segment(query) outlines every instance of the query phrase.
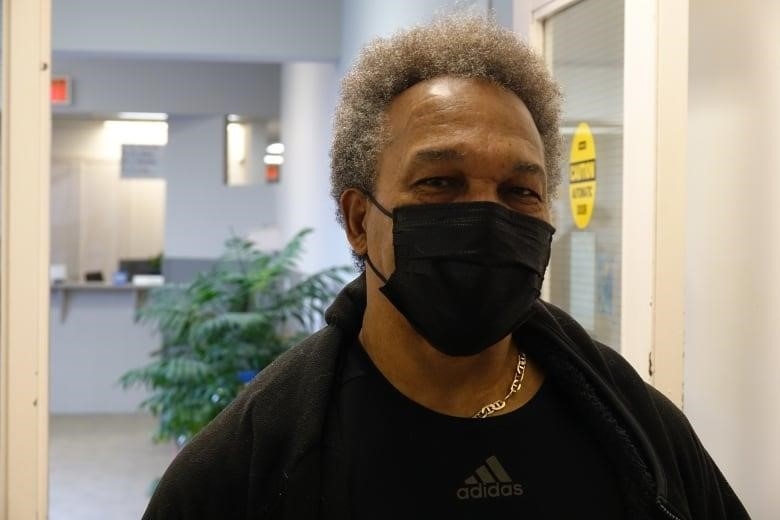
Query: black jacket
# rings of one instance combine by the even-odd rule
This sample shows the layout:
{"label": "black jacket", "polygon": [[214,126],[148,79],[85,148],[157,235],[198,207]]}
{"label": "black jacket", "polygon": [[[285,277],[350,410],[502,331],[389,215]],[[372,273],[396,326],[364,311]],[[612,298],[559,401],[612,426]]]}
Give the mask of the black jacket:
{"label": "black jacket", "polygon": [[[236,400],[184,448],[165,473],[150,502],[143,519],[347,519],[350,515],[346,454],[341,446],[334,394],[344,350],[356,340],[365,306],[365,284],[362,276],[344,289],[326,313],[327,326],[278,358],[259,375]],[[613,350],[592,340],[573,319],[555,307],[539,301],[531,318],[515,333],[524,346],[544,345],[527,351],[547,372],[547,379],[561,389],[604,445],[619,477],[627,519],[748,519],[747,513],[678,408],[640,378],[627,362]]]}

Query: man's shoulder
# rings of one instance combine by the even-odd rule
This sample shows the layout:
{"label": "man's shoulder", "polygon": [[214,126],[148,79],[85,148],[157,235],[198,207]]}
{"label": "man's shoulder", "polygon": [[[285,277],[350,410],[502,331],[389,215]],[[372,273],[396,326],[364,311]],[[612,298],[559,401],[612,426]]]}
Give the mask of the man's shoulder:
{"label": "man's shoulder", "polygon": [[734,493],[698,439],[690,423],[680,408],[660,391],[647,382],[618,351],[594,339],[566,312],[548,303],[541,303],[535,325],[558,337],[567,346],[561,350],[567,352],[569,361],[580,360],[579,365],[591,374],[590,381],[598,386],[602,396],[611,395],[622,405],[618,414],[618,422],[629,428],[635,442],[642,440],[644,456],[659,463],[657,478],[663,477],[663,488],[658,488],[659,500],[664,500],[667,508],[674,504],[688,516],[714,518],[748,518],[747,514]]}
{"label": "man's shoulder", "polygon": [[241,423],[250,422],[253,437],[264,437],[273,436],[277,433],[285,435],[287,442],[296,442],[306,431],[302,423],[315,421],[319,414],[324,414],[324,408],[327,404],[333,380],[338,369],[338,361],[341,350],[341,333],[336,327],[325,327],[283,353],[259,373],[236,399],[212,422],[214,428],[231,429],[240,429]]}
{"label": "man's shoulder", "polygon": [[[283,353],[259,373],[248,385],[244,393],[245,399],[252,401],[265,398],[269,390],[285,392],[285,399],[295,399],[302,393],[306,393],[317,390],[322,383],[327,382],[329,376],[333,375],[335,371],[342,341],[342,334],[336,327],[328,326],[309,336],[301,342]],[[273,399],[281,397],[277,395]]]}
{"label": "man's shoulder", "polygon": [[570,314],[553,304],[540,300],[531,318],[527,328],[536,331],[537,341],[542,341],[546,338],[553,339],[570,360],[577,359],[580,363],[584,363],[606,380],[606,384],[615,383],[613,376],[624,377],[634,381],[641,378],[620,353],[613,348],[602,343],[592,337]]}
{"label": "man's shoulder", "polygon": [[542,302],[543,312],[537,314],[540,320],[544,321],[548,329],[559,335],[568,348],[564,349],[581,363],[588,366],[598,378],[599,384],[605,385],[621,399],[633,408],[637,401],[641,401],[648,405],[652,403],[659,407],[666,409],[671,403],[653,389],[631,364],[618,350],[595,339],[571,316],[563,310],[550,303]]}
{"label": "man's shoulder", "polygon": [[[227,511],[237,516],[244,516],[267,510],[290,471],[319,441],[328,405],[331,386],[337,369],[342,335],[335,327],[326,327],[285,352],[260,372],[238,397],[184,447],[163,476],[144,518],[214,518]],[[262,490],[247,499],[247,489]]]}

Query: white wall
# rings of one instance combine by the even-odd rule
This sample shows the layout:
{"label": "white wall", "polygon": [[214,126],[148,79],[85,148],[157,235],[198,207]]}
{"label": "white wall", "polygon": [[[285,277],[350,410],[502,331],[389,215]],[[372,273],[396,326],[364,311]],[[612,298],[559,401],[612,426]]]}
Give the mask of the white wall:
{"label": "white wall", "polygon": [[753,518],[780,518],[780,494],[776,493],[780,478],[780,392],[780,330],[776,324],[780,313],[780,170],[780,40],[776,34],[780,11],[779,2],[715,0],[690,0],[689,150],[686,291],[686,330],[684,408],[702,440],[742,498]]}
{"label": "white wall", "polygon": [[166,179],[122,179],[119,197],[119,235],[121,239],[118,244],[118,257],[124,259],[145,259],[154,257],[163,253],[164,235]]}
{"label": "white wall", "polygon": [[51,233],[51,262],[67,265],[69,278],[76,280],[82,279],[84,271],[101,270],[108,279],[118,268],[119,259],[139,259],[152,257],[162,253],[163,247],[165,181],[161,179],[122,179],[120,175],[121,145],[104,130],[102,121],[80,120],[55,120],[53,124],[52,146]]}
{"label": "white wall", "polygon": [[333,265],[351,265],[349,249],[344,232],[335,220],[335,205],[330,196],[330,173],[328,151],[330,140],[330,123],[334,105],[336,70],[335,64],[303,62],[284,64],[282,72],[283,95],[281,110],[281,136],[285,146],[285,161],[280,170],[279,194],[276,219],[279,227],[281,239],[286,241],[303,228],[310,228],[314,231],[306,238],[305,252],[298,267],[305,273],[312,273]]}
{"label": "white wall", "polygon": [[202,59],[217,61],[245,61],[334,60],[338,58],[341,11],[341,0],[135,0],[128,2],[97,0],[57,0],[53,3],[52,40],[53,51],[75,54],[101,54]]}

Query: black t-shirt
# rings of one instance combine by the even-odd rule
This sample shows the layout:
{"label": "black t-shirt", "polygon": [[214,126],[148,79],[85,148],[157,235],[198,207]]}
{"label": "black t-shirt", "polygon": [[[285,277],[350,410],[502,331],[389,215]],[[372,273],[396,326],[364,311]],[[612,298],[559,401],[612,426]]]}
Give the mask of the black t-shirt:
{"label": "black t-shirt", "polygon": [[429,410],[407,398],[391,385],[373,364],[359,343],[348,354],[339,395],[341,419],[350,461],[350,495],[354,518],[358,520],[433,518],[461,519],[520,518],[545,519],[621,519],[622,508],[616,477],[601,447],[558,393],[553,383],[547,381],[526,405],[508,414],[480,420],[447,416]]}

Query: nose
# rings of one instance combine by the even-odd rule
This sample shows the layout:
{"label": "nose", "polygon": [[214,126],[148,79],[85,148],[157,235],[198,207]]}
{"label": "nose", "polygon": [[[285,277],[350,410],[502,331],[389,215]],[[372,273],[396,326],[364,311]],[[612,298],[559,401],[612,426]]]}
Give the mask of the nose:
{"label": "nose", "polygon": [[461,202],[494,202],[506,206],[505,202],[501,199],[499,191],[499,183],[492,179],[470,179],[461,197]]}

